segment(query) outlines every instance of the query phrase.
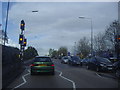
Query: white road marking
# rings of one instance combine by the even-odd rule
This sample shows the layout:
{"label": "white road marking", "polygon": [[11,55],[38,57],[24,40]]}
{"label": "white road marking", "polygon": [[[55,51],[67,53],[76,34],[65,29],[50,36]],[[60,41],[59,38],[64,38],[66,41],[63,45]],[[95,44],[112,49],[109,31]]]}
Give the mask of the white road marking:
{"label": "white road marking", "polygon": [[[29,69],[28,71],[29,73],[26,74],[22,76],[22,78],[24,82],[17,86],[12,89],[13,90],[17,88],[18,88],[23,85],[27,82],[25,78],[26,76],[30,74],[30,71]],[[68,80],[68,81],[72,82],[73,86],[73,90],[76,90],[75,82],[63,76],[62,77],[62,72],[57,70],[55,70],[61,74],[58,75],[64,79]]]}
{"label": "white road marking", "polygon": [[23,85],[27,82],[25,78],[26,76],[30,74],[30,71],[28,70],[29,73],[26,74],[22,76],[22,78],[24,82],[17,86],[12,89],[13,90]]}
{"label": "white road marking", "polygon": [[97,76],[102,77],[102,76],[97,73],[96,74]]}
{"label": "white road marking", "polygon": [[75,82],[63,76],[62,77],[62,72],[57,70],[55,70],[61,74],[58,75],[64,79],[68,80],[68,81],[72,82],[73,86],[73,90],[76,90]]}
{"label": "white road marking", "polygon": [[27,71],[30,73],[30,70]]}

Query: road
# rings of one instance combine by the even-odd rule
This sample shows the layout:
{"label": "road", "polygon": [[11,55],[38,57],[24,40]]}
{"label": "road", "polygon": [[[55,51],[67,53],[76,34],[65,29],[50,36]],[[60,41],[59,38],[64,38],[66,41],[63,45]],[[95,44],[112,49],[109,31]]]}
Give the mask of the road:
{"label": "road", "polygon": [[22,73],[20,77],[18,77],[13,83],[12,82],[8,88],[16,89],[14,88],[70,88],[72,90],[74,89],[75,90],[78,88],[118,88],[118,80],[110,77],[105,77],[100,75],[100,73],[90,70],[87,70],[86,68],[79,66],[71,66],[66,64],[62,64],[61,65],[60,60],[54,59],[53,62],[54,60],[55,68],[55,75],[49,75],[45,74],[35,75],[31,76],[29,70],[30,72],[30,70],[29,66],[26,66],[26,70]]}

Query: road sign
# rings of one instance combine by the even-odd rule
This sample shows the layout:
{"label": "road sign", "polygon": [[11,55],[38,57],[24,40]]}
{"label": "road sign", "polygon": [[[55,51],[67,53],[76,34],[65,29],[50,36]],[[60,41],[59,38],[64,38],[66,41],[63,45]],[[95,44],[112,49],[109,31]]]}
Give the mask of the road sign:
{"label": "road sign", "polygon": [[68,52],[68,56],[70,56],[70,52]]}

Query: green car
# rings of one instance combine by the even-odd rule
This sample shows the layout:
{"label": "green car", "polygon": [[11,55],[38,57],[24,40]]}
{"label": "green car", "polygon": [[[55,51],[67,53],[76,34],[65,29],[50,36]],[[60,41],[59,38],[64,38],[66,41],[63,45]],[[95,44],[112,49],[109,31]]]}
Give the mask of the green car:
{"label": "green car", "polygon": [[32,64],[30,65],[31,71],[31,75],[35,74],[36,73],[52,73],[50,74],[54,75],[54,65],[50,57],[42,56],[38,56],[34,58]]}

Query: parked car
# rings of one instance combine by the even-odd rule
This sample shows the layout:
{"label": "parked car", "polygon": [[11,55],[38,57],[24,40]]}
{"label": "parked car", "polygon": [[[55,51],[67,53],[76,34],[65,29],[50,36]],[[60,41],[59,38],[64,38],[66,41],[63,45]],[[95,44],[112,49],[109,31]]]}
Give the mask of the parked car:
{"label": "parked car", "polygon": [[109,60],[114,63],[115,62],[117,61],[117,57],[110,57]]}
{"label": "parked car", "polygon": [[82,59],[80,64],[81,66],[85,65],[86,66],[89,60],[89,58],[86,58]]}
{"label": "parked car", "polygon": [[113,64],[109,59],[100,57],[91,57],[88,62],[87,65],[87,69],[93,69],[97,71],[97,72],[102,71],[113,71]]}
{"label": "parked car", "polygon": [[120,78],[120,60],[118,61],[113,64],[115,72],[116,77]]}
{"label": "parked car", "polygon": [[78,57],[80,56],[70,56],[69,61],[68,59],[68,64],[73,65],[80,65],[81,61],[82,60]]}
{"label": "parked car", "polygon": [[68,62],[68,56],[64,56],[63,58],[62,56],[61,63],[67,64]]}
{"label": "parked car", "polygon": [[35,74],[36,73],[44,73],[45,72],[50,73],[54,75],[54,65],[50,57],[44,56],[38,56],[34,58],[32,64],[30,65],[31,71],[31,75]]}
{"label": "parked car", "polygon": [[62,56],[60,56],[57,58],[61,60],[62,58]]}

